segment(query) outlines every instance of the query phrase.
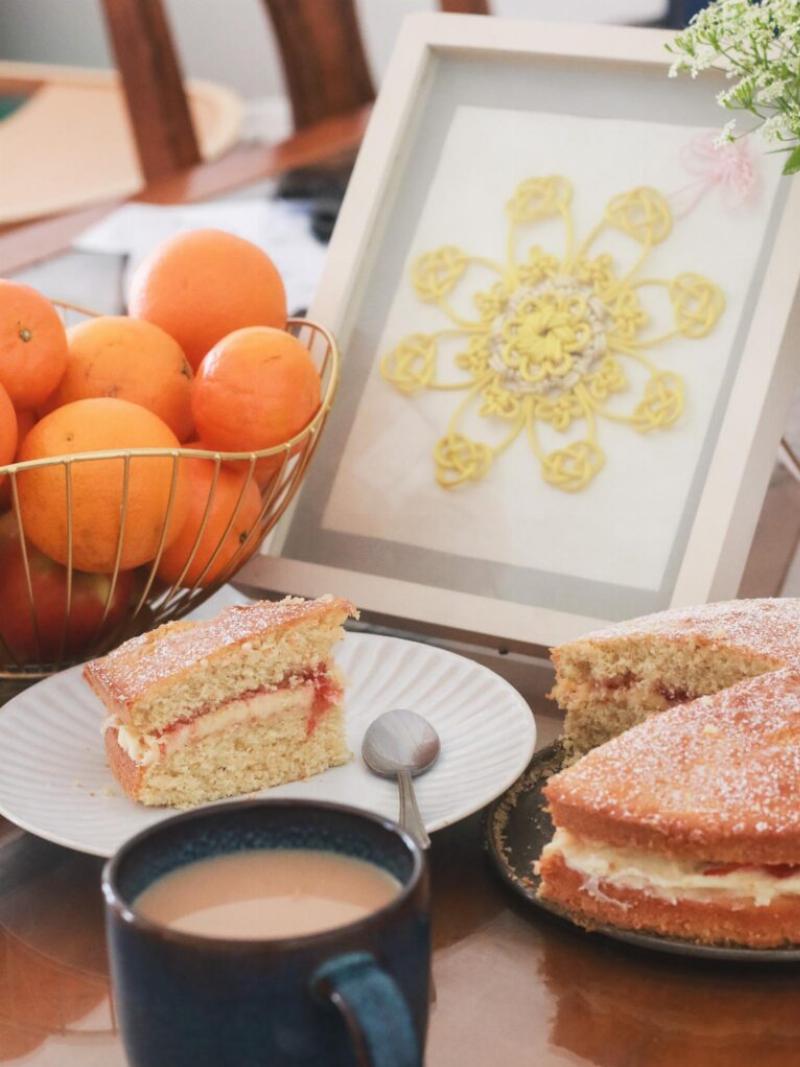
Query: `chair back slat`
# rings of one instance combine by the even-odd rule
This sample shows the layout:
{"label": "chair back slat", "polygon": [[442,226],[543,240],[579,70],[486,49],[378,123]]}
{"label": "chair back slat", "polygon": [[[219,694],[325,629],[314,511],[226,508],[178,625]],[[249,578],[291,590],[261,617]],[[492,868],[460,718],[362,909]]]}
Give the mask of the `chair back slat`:
{"label": "chair back slat", "polygon": [[491,14],[489,0],[439,0],[441,11],[449,13],[459,13],[468,14],[487,15]]}
{"label": "chair back slat", "polygon": [[336,115],[356,110],[374,99],[375,94],[353,0],[263,0],[276,34],[296,130]]}
{"label": "chair back slat", "polygon": [[170,29],[161,0],[102,0],[106,24],[123,85],[137,149],[145,179],[148,183],[200,162],[201,157]]}

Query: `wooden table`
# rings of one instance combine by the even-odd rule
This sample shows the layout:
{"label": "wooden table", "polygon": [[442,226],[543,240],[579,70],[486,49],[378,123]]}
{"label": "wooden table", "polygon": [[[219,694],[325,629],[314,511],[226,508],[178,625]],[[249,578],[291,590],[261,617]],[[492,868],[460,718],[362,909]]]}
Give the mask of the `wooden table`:
{"label": "wooden table", "polygon": [[[321,161],[334,165],[355,155],[367,124],[371,109],[365,107],[355,112],[321,122],[274,146],[243,145],[212,162],[197,165],[149,184],[134,200],[157,204],[184,203],[208,199],[263,179],[280,176],[293,169],[316,165]],[[0,226],[0,277],[7,277],[27,266],[65,251],[80,233],[120,204],[114,201],[16,226]]]}
{"label": "wooden table", "polygon": [[[641,952],[577,931],[516,901],[498,879],[483,853],[481,815],[434,835],[432,850],[435,1003],[432,1010],[427,1062],[432,1067],[546,1067],[581,1064],[616,1067],[786,1067],[800,1063],[800,1027],[796,969],[723,967]],[[0,1061],[35,1067],[121,1067],[125,1064],[109,996],[99,885],[101,861],[50,845],[6,826],[0,833]],[[558,719],[543,706],[537,708],[541,744],[548,743],[559,729]]]}
{"label": "wooden table", "polygon": [[[640,952],[578,931],[523,905],[502,885],[485,858],[480,815],[435,835],[432,848],[435,1003],[432,1012],[427,1061],[431,1067],[548,1067],[586,1063],[606,1067],[770,1067],[800,1066],[800,1027],[796,969],[723,967]],[[125,1064],[109,994],[99,887],[100,861],[47,844],[0,821],[0,1062],[37,1067],[114,1067]],[[747,596],[778,590],[796,552],[800,487],[785,471],[778,471],[767,500],[742,591]],[[289,154],[256,148],[204,168],[197,168],[148,191],[143,198],[158,201],[197,199],[310,160],[312,146],[301,141]],[[51,220],[0,235],[0,274],[63,249],[73,235],[104,211],[99,208],[80,217]],[[540,746],[551,742],[560,728],[556,711],[540,695],[548,688],[548,668],[509,664],[509,677],[530,699],[536,711]],[[343,150],[356,141],[364,121],[363,114],[332,128],[331,137]]]}

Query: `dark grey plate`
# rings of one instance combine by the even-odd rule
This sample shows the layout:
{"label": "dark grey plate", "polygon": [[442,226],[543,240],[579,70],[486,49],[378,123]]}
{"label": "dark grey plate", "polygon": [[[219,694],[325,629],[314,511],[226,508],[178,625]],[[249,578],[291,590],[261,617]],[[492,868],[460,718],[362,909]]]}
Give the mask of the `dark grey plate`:
{"label": "dark grey plate", "polygon": [[[533,867],[544,846],[553,836],[553,827],[546,809],[542,788],[548,777],[561,768],[561,753],[558,743],[537,753],[523,776],[487,810],[486,841],[489,855],[506,884],[529,903],[568,922],[570,916],[536,896],[539,882]],[[601,925],[594,932],[618,941],[665,953],[716,960],[759,963],[779,963],[800,962],[800,948],[772,949],[753,949],[695,944],[690,941],[628,931]]]}

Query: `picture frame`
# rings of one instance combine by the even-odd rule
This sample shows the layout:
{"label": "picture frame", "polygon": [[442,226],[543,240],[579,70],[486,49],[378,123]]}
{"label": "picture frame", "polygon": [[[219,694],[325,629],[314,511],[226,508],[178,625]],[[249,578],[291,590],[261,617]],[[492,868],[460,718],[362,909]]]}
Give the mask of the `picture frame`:
{"label": "picture frame", "polygon": [[[664,363],[689,368],[686,406],[677,432],[630,435],[630,446],[611,428],[617,454],[605,457],[602,471],[583,492],[561,492],[541,479],[545,468],[515,440],[500,499],[490,476],[478,484],[481,504],[472,484],[436,489],[430,470],[422,493],[422,437],[430,457],[443,394],[436,394],[403,439],[403,422],[417,397],[396,392],[387,408],[391,382],[379,381],[387,317],[420,252],[418,225],[442,226],[465,185],[471,189],[453,237],[465,245],[479,231],[484,187],[488,208],[502,214],[498,193],[507,169],[509,198],[526,172],[525,152],[548,164],[531,173],[550,176],[570,165],[569,188],[581,224],[604,183],[613,188],[649,186],[672,168],[680,135],[706,134],[721,122],[712,79],[668,81],[670,34],[655,30],[605,26],[543,24],[468,16],[418,15],[406,19],[353,172],[310,316],[333,330],[343,353],[343,380],[324,440],[295,505],[262,562],[271,588],[307,595],[344,592],[369,614],[404,626],[440,629],[483,643],[542,648],[627,617],[736,595],[800,367],[792,338],[800,335],[799,282],[800,184],[777,178],[757,143],[751,149],[762,201],[748,215],[720,213],[725,181],[699,186],[702,204],[675,234],[690,275],[728,273],[720,337],[692,348],[683,334]],[[419,319],[406,299],[408,335],[429,327],[430,306]],[[424,505],[403,485],[411,471]],[[655,544],[672,521],[671,541]],[[699,366],[708,377],[704,385],[693,382]],[[522,565],[529,530],[531,559]],[[690,198],[697,180],[690,171],[687,180]],[[550,553],[558,565],[537,565]]]}

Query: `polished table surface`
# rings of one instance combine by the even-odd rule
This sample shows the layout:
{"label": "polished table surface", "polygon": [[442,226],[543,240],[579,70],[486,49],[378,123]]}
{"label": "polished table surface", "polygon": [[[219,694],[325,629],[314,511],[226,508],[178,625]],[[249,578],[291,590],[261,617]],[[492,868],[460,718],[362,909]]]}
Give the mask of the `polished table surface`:
{"label": "polished table surface", "polygon": [[[435,1002],[433,1006],[426,1063],[431,1067],[545,1067],[580,1064],[619,1067],[788,1067],[800,1064],[800,1001],[797,969],[711,965],[638,951],[576,930],[517,901],[498,880],[483,851],[480,814],[434,835],[432,850]],[[114,1067],[125,1064],[109,995],[99,887],[101,861],[44,843],[0,821],[0,1063],[60,1067]],[[553,712],[543,705],[536,707],[540,744],[549,743],[560,726]]]}

